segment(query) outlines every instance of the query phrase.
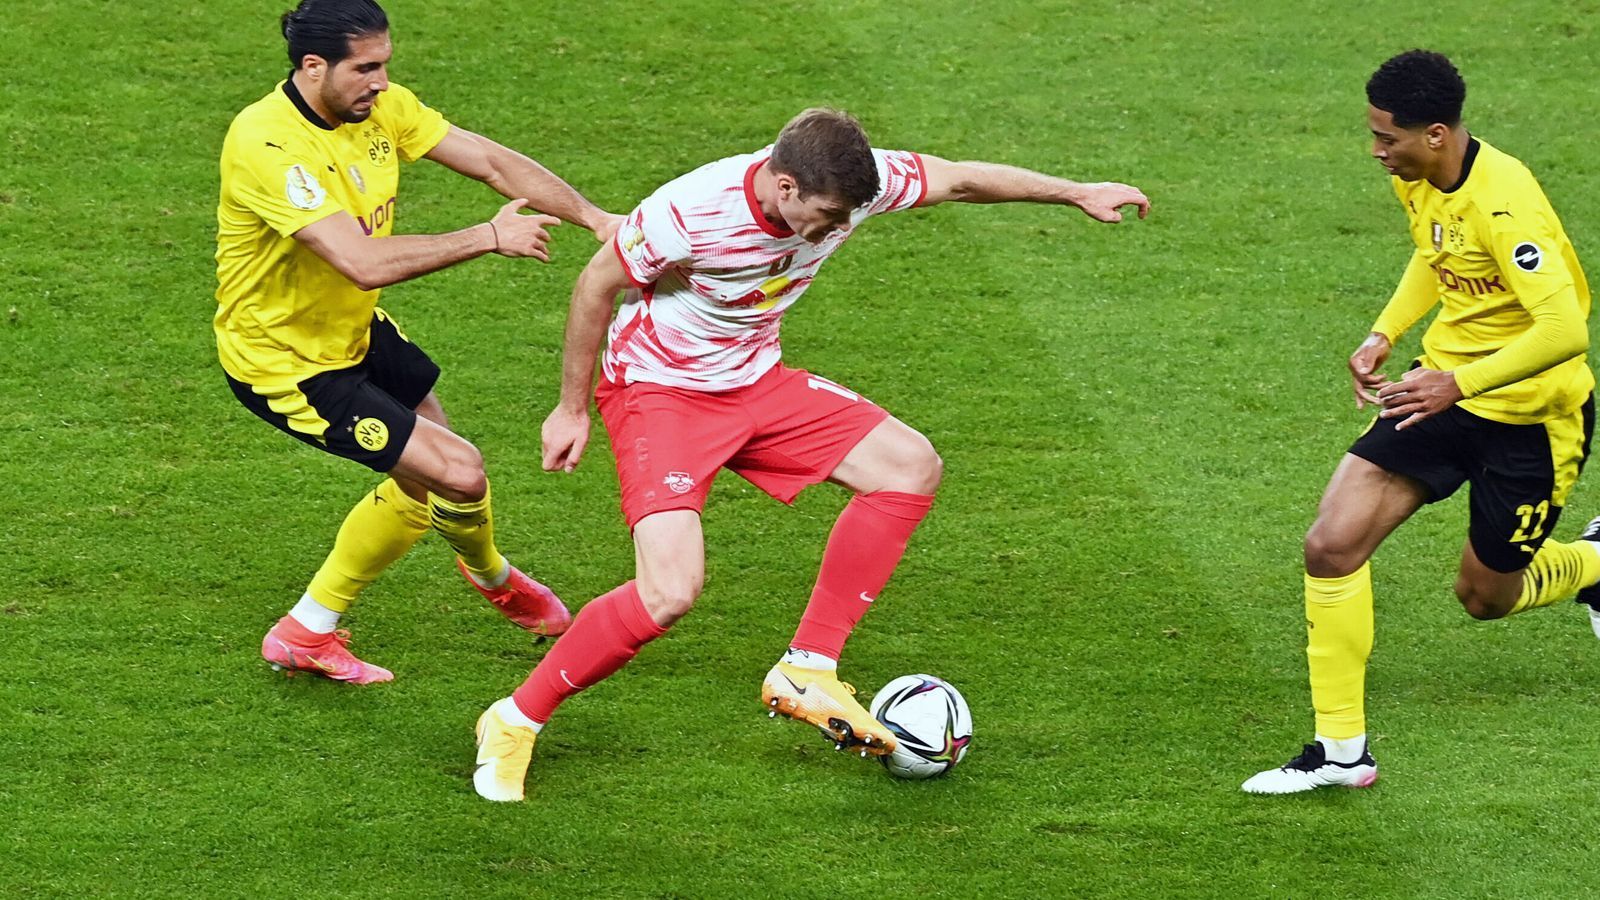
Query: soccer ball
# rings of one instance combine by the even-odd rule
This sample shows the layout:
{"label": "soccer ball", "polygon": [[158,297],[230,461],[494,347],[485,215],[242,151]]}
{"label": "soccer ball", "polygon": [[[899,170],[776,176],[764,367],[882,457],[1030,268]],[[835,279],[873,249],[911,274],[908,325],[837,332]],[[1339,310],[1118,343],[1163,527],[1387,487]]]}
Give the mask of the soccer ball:
{"label": "soccer ball", "polygon": [[934,676],[919,674],[898,677],[890,682],[873,697],[870,713],[896,736],[898,746],[894,753],[878,757],[893,776],[906,779],[926,779],[946,773],[965,757],[972,737],[971,715],[967,703],[954,686]]}

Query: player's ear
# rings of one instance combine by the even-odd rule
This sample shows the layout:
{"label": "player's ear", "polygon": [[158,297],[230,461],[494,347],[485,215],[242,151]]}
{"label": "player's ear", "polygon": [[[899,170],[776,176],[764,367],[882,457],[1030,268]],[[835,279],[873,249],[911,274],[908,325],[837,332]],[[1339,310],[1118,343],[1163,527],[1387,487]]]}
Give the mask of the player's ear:
{"label": "player's ear", "polygon": [[784,173],[777,173],[774,178],[780,199],[787,201],[794,199],[798,194],[798,185],[792,176]]}
{"label": "player's ear", "polygon": [[1426,139],[1430,149],[1437,150],[1443,147],[1450,131],[1450,127],[1441,123],[1432,123],[1426,130]]}
{"label": "player's ear", "polygon": [[317,54],[308,54],[303,55],[301,67],[312,80],[320,80],[328,66],[325,59]]}

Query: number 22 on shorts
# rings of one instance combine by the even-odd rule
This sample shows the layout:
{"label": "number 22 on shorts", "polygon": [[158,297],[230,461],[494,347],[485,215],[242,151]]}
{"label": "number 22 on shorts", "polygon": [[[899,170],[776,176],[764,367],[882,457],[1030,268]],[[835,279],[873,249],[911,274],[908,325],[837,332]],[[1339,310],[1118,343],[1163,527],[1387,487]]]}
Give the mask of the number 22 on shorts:
{"label": "number 22 on shorts", "polygon": [[[1543,535],[1543,526],[1548,516],[1550,503],[1547,499],[1536,505],[1524,504],[1516,508],[1516,513],[1521,519],[1521,525],[1508,541],[1512,543],[1535,540]],[[1536,514],[1538,521],[1533,521]]]}

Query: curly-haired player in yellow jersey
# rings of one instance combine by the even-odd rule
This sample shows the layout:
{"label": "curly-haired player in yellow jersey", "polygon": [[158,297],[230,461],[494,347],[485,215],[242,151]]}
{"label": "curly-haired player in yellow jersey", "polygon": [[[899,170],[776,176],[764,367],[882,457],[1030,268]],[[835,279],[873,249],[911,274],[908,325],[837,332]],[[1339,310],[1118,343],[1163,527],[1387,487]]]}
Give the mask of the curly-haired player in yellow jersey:
{"label": "curly-haired player in yellow jersey", "polygon": [[[281,19],[292,69],[287,79],[236,116],[223,143],[218,221],[218,309],[213,322],[221,364],[236,398],[259,417],[305,443],[389,475],[354,506],[338,532],[333,549],[299,601],[264,637],[262,655],[277,666],[359,684],[391,680],[391,672],[352,656],[337,623],[359,592],[431,529],[449,543],[468,582],[517,624],[535,633],[560,634],[571,618],[556,595],[509,564],[494,544],[488,482],[479,450],[452,431],[433,388],[440,370],[377,304],[380,288],[489,253],[547,260],[548,228],[564,220],[584,226],[605,242],[620,223],[532,159],[451,124],[387,76],[392,50],[387,16],[372,0],[304,0]],[[393,235],[400,163],[424,157],[484,183],[509,199],[490,220],[446,234]],[[523,215],[525,205],[552,215]]]}
{"label": "curly-haired player in yellow jersey", "polygon": [[[1368,560],[1382,541],[1423,505],[1447,498],[1463,484],[1470,484],[1470,524],[1454,589],[1462,605],[1476,619],[1497,619],[1573,596],[1593,607],[1600,602],[1600,518],[1569,544],[1548,540],[1588,453],[1594,424],[1593,377],[1586,361],[1590,293],[1572,246],[1536,179],[1523,164],[1468,132],[1460,120],[1466,86],[1451,61],[1439,54],[1415,49],[1387,60],[1366,84],[1373,156],[1389,173],[1408,220],[1415,250],[1395,293],[1349,362],[1357,407],[1375,403],[1382,410],[1334,471],[1304,545],[1310,679],[1317,738],[1284,766],[1259,773],[1243,783],[1244,791],[1279,795],[1328,786],[1365,787],[1377,779],[1377,766],[1367,746],[1363,695],[1365,667],[1373,642],[1373,598]],[[1397,339],[1437,305],[1439,310],[1423,339],[1423,353],[1397,382],[1381,372]]]}

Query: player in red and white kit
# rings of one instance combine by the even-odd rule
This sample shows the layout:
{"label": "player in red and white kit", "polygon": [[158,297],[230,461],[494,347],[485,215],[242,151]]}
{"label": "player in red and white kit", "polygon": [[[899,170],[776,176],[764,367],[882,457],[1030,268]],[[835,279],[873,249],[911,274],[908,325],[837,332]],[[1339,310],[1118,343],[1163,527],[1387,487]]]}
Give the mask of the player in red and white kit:
{"label": "player in red and white kit", "polygon": [[931,507],[943,464],[926,438],[862,396],[829,380],[781,364],[779,324],[830,255],[870,216],[953,200],[980,203],[1024,200],[1077,206],[1099,221],[1119,222],[1123,206],[1149,212],[1146,196],[1123,183],[1081,184],[1017,168],[873,149],[857,121],[838,111],[812,109],[791,120],[770,148],[708,164],[663,186],[631,213],[612,241],[590,261],[575,287],[566,335],[561,399],[543,425],[543,467],[573,471],[590,436],[588,405],[596,358],[619,292],[626,292],[609,330],[596,399],[617,459],[622,505],[636,545],[636,578],[587,604],[522,686],[487,709],[478,721],[477,793],[491,800],[521,800],[536,735],[563,700],[609,676],[689,610],[701,590],[705,569],[700,511],[718,469],[727,467],[786,504],[811,484],[829,480],[854,492],[831,533],[815,587],[789,650],[767,675],[760,695],[771,711],[816,725],[838,742],[875,755],[893,751],[895,737],[865,711],[835,674],[840,651],[856,623],[885,587],[912,533]]}

